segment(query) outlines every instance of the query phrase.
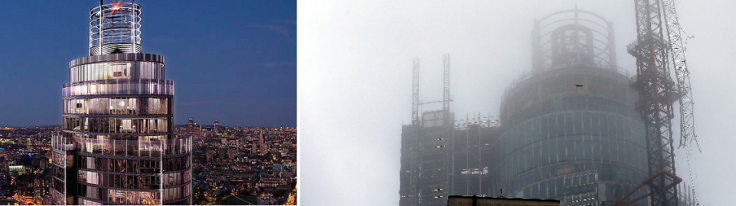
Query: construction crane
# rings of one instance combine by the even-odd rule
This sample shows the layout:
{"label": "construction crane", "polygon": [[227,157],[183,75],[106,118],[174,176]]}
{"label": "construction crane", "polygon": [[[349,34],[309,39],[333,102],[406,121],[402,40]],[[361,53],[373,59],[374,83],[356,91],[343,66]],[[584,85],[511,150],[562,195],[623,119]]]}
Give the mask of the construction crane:
{"label": "construction crane", "polygon": [[[663,0],[664,12],[665,21],[668,23],[667,29],[669,38],[671,45],[670,52],[677,81],[677,88],[681,95],[678,101],[680,112],[680,143],[678,148],[684,147],[686,154],[687,162],[689,171],[691,188],[695,188],[693,176],[690,163],[690,158],[693,145],[690,143],[695,142],[696,147],[700,151],[699,145],[697,141],[697,135],[695,135],[694,120],[694,114],[693,109],[694,105],[690,83],[689,72],[686,59],[686,41],[694,36],[689,35],[682,29],[676,12],[674,0]],[[700,205],[694,190],[689,192],[693,192],[693,200],[696,205]]]}
{"label": "construction crane", "polygon": [[420,61],[418,58],[414,58],[416,59],[413,59],[413,77],[412,82],[413,80],[412,93],[413,91],[412,100],[412,125],[419,125],[420,123],[419,114],[418,114],[420,102],[419,97],[419,83],[418,85],[419,77],[419,67]]}
{"label": "construction crane", "polygon": [[453,101],[450,95],[450,58],[449,54],[443,54],[443,99],[438,101],[434,101],[422,102],[419,99],[419,68],[420,62],[419,58],[413,58],[413,69],[412,100],[412,125],[419,125],[421,122],[419,115],[419,106],[426,104],[443,103],[443,113],[445,121],[442,124],[449,125],[453,124],[451,118],[449,118],[450,114],[450,103]]}
{"label": "construction crane", "polygon": [[[619,201],[615,205],[626,205],[650,196],[651,206],[677,206],[679,199],[676,185],[683,180],[676,176],[671,121],[674,117],[673,108],[673,102],[677,100],[680,105],[680,147],[689,147],[692,141],[697,142],[694,127],[693,104],[689,78],[689,72],[686,66],[684,41],[691,37],[682,37],[683,31],[679,24],[673,0],[635,0],[637,28],[637,40],[627,47],[627,51],[636,58],[637,70],[637,75],[632,87],[639,92],[639,110],[645,124],[647,148],[649,178]],[[623,203],[633,193],[645,185],[649,186],[649,193],[645,195]],[[673,82],[670,76],[668,53],[671,57],[677,82]]]}
{"label": "construction crane", "polygon": [[[665,14],[665,19],[668,24],[667,30],[669,40],[671,44],[670,52],[677,81],[677,88],[681,96],[679,99],[680,109],[681,138],[679,147],[688,147],[694,140],[697,145],[697,139],[694,130],[694,125],[693,104],[690,85],[689,72],[686,62],[686,54],[685,41],[693,37],[686,34],[679,23],[675,8],[675,4],[673,0],[664,0],[663,2]],[[685,37],[683,40],[683,33]]]}
{"label": "construction crane", "polygon": [[450,96],[450,58],[449,54],[445,54],[444,56],[443,54],[443,108],[445,120],[444,124],[447,125],[451,125],[455,122],[450,118],[450,104],[452,100]]}

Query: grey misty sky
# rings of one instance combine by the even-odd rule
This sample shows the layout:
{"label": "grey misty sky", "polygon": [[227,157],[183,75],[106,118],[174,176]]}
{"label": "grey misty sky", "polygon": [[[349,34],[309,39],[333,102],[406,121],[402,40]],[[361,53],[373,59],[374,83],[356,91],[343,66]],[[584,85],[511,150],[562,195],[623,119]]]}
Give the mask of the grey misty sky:
{"label": "grey misty sky", "polygon": [[[442,76],[442,54],[451,54],[451,92],[455,100],[453,108],[458,117],[477,112],[497,116],[501,97],[506,86],[531,67],[531,31],[534,20],[556,11],[575,8],[594,12],[614,23],[618,65],[631,72],[635,72],[634,58],[626,53],[625,46],[636,39],[633,1],[608,0],[604,1],[562,0],[534,1],[341,1],[298,1],[298,71],[300,146],[300,202],[307,205],[398,205],[401,125],[411,120],[411,76],[412,58],[421,57],[420,98],[424,101],[441,100]],[[732,20],[736,19],[736,1],[710,1],[706,3],[676,0],[681,25],[689,34],[697,36],[688,43],[688,58],[695,103],[696,129],[703,152],[696,155],[697,184],[700,201],[703,205],[728,205],[731,201],[731,187],[736,184],[736,179],[728,178],[736,160],[734,141],[727,140],[736,132],[735,110],[736,96],[727,93],[736,87],[736,71],[730,63],[736,53],[736,40],[730,36],[736,31]],[[686,162],[680,154],[677,160],[678,174],[688,181]],[[673,121],[673,127],[678,128],[678,123]]]}

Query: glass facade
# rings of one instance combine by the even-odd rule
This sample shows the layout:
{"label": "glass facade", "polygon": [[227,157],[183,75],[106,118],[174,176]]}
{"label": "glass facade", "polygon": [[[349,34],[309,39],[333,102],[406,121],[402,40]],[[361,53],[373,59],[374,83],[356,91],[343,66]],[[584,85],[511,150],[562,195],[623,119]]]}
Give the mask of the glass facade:
{"label": "glass facade", "polygon": [[89,98],[67,99],[63,101],[64,114],[75,115],[82,115],[89,114],[98,115],[102,114],[125,115],[164,115],[169,113],[172,102],[169,98],[150,97],[144,98],[134,98],[130,97],[114,98]]}
{"label": "glass facade", "polygon": [[118,61],[116,62],[110,62],[79,65],[71,68],[70,82],[75,82],[99,80],[122,79],[129,79],[131,78],[144,80],[149,79],[164,79],[164,63],[148,62],[126,62]]}
{"label": "glass facade", "polygon": [[[191,137],[174,137],[173,132],[173,82],[165,79],[165,65],[162,56],[154,54],[144,54],[137,50],[96,53],[91,47],[92,56],[75,59],[70,64],[70,82],[63,85],[62,92],[63,116],[61,133],[52,137],[53,189],[52,196],[54,204],[190,204],[192,191],[191,186],[191,162],[192,142]],[[141,6],[127,2],[121,5],[127,5],[139,12]],[[110,14],[106,19],[126,18]],[[108,11],[110,4],[100,6],[103,10]],[[110,42],[119,46],[125,42]]]}
{"label": "glass facade", "polygon": [[[507,196],[525,198],[557,199],[562,201],[562,205],[597,205],[614,203],[632,190],[647,177],[646,143],[644,137],[644,125],[634,108],[636,92],[627,87],[629,78],[614,71],[592,68],[572,69],[550,71],[533,76],[510,88],[502,106],[501,122],[508,122],[506,131],[491,142],[489,151],[494,160],[491,165],[491,177],[495,191],[504,190]],[[645,190],[639,190],[634,196],[645,195]]]}

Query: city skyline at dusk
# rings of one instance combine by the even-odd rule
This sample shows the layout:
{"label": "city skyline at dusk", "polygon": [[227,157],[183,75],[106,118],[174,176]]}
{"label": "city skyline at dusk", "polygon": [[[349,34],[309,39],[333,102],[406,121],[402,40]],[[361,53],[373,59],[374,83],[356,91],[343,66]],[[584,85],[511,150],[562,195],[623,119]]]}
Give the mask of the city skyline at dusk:
{"label": "city skyline at dusk", "polygon": [[[171,2],[139,0],[135,3],[146,4],[142,14],[141,40],[144,52],[166,55],[166,78],[175,81],[174,120],[175,125],[186,124],[187,118],[192,117],[200,124],[212,124],[216,118],[224,125],[241,126],[296,126],[296,4],[292,2],[240,1],[219,1],[215,3],[196,1],[183,1]],[[18,18],[0,18],[0,23],[15,30],[0,34],[0,42],[5,48],[0,54],[4,57],[0,69],[5,74],[0,76],[0,97],[7,101],[0,101],[0,126],[13,126],[61,125],[61,85],[69,80],[69,60],[85,55],[88,35],[88,15],[85,11],[98,5],[99,1],[46,2],[42,3],[20,2],[6,2],[1,12]]]}
{"label": "city skyline at dusk", "polygon": [[35,3],[11,2],[0,9],[7,17],[0,20],[9,30],[0,34],[0,43],[4,44],[0,72],[0,104],[0,205],[100,205],[115,204],[138,205],[272,205],[297,205],[296,72],[296,2],[188,1],[108,0],[88,1]]}

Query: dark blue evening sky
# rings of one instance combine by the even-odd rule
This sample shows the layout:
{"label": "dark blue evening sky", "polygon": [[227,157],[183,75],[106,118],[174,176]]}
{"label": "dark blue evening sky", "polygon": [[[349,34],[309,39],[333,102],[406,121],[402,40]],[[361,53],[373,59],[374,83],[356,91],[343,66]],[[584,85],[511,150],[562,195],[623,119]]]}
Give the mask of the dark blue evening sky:
{"label": "dark blue evening sky", "polygon": [[[164,55],[166,60],[166,78],[175,82],[175,124],[185,124],[188,117],[194,117],[199,124],[212,124],[216,118],[222,125],[243,126],[296,126],[296,1],[244,1],[136,0],[142,7],[141,33],[143,52]],[[61,123],[61,85],[69,81],[69,60],[88,55],[88,33],[89,9],[98,5],[98,0],[69,1],[2,1],[0,20],[0,126],[56,125]]]}

